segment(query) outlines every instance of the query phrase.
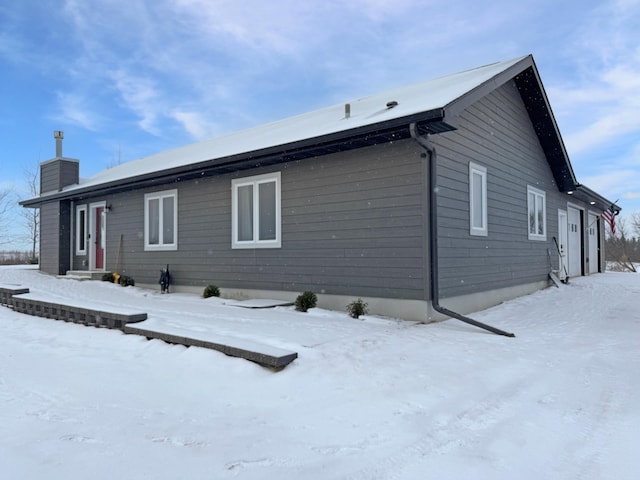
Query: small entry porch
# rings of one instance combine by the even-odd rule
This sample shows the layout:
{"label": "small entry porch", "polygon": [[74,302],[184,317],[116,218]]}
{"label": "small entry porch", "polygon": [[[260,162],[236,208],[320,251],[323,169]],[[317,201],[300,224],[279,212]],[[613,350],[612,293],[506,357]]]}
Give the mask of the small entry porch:
{"label": "small entry porch", "polygon": [[102,280],[103,276],[110,273],[109,271],[101,270],[68,270],[65,275],[58,276],[61,278],[70,278],[78,280]]}

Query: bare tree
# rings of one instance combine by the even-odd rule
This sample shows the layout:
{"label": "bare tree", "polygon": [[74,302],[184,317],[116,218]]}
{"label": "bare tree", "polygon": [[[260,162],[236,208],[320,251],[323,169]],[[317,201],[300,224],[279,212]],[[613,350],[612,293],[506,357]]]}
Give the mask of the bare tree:
{"label": "bare tree", "polygon": [[[634,264],[630,257],[630,243],[628,239],[628,232],[627,225],[624,219],[619,219],[616,224],[617,235],[608,235],[606,247],[607,257],[614,262],[610,269],[614,271],[626,271],[637,272]],[[633,227],[635,229],[635,222],[631,222],[634,224]]]}
{"label": "bare tree", "polygon": [[[26,235],[30,244],[31,250],[30,254],[32,263],[37,258],[38,252],[38,246],[40,223],[40,208],[23,208],[21,214],[25,221]],[[26,189],[30,197],[34,197],[38,195],[39,181],[39,167],[37,164],[33,167],[26,167],[23,171],[23,176],[25,181]]]}
{"label": "bare tree", "polygon": [[6,188],[8,189],[0,190],[0,245],[6,245],[11,243],[11,239],[7,236],[9,223],[7,220],[12,207],[15,205],[13,190]]}
{"label": "bare tree", "polygon": [[640,212],[636,212],[632,214],[631,221],[632,227],[636,236],[636,238],[640,238]]}

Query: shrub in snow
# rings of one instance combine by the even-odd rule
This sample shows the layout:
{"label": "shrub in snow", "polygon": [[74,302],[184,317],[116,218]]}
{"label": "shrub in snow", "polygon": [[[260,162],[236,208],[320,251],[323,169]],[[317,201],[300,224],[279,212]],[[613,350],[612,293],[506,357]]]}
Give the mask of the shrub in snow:
{"label": "shrub in snow", "polygon": [[218,297],[220,296],[220,291],[218,287],[214,285],[209,285],[204,289],[203,296],[204,298],[208,298],[213,296]]}
{"label": "shrub in snow", "polygon": [[305,291],[296,298],[295,303],[295,310],[302,312],[307,312],[308,309],[316,307],[317,303],[317,298],[316,294],[310,291]]}
{"label": "shrub in snow", "polygon": [[368,304],[364,302],[360,298],[357,300],[352,302],[347,306],[347,310],[349,314],[352,318],[357,319],[362,315],[368,314],[368,308],[367,310]]}
{"label": "shrub in snow", "polygon": [[114,274],[112,273],[104,273],[102,277],[102,281],[106,281],[109,282],[114,283]]}
{"label": "shrub in snow", "polygon": [[122,275],[119,280],[119,284],[122,286],[135,286],[135,282],[133,278],[128,276]]}

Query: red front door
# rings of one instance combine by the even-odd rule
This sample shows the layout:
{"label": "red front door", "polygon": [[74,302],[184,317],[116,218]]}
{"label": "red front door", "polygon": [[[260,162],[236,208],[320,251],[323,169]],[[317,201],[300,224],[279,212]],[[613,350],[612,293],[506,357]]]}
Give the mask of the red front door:
{"label": "red front door", "polygon": [[95,269],[104,269],[104,248],[105,244],[104,213],[104,207],[97,207],[95,210],[95,230],[94,234],[95,254]]}

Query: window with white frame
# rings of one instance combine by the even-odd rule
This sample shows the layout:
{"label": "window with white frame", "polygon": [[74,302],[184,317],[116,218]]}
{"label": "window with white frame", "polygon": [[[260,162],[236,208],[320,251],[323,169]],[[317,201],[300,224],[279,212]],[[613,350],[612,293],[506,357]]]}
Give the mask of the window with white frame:
{"label": "window with white frame", "polygon": [[177,190],[169,190],[167,191],[157,192],[145,194],[144,198],[145,210],[144,208],[145,222],[144,232],[145,238],[145,250],[177,250],[177,238],[178,234],[177,229]]}
{"label": "window with white frame", "polygon": [[232,248],[281,248],[280,182],[280,172],[232,180]]}
{"label": "window with white frame", "polygon": [[546,240],[546,192],[527,185],[528,211],[528,238],[531,240]]}
{"label": "window with white frame", "polygon": [[469,162],[469,197],[470,219],[470,234],[478,236],[488,236],[487,199],[487,169],[479,165]]}
{"label": "window with white frame", "polygon": [[87,213],[87,205],[83,205],[76,208],[76,255],[86,255],[87,251],[87,226],[88,222]]}

